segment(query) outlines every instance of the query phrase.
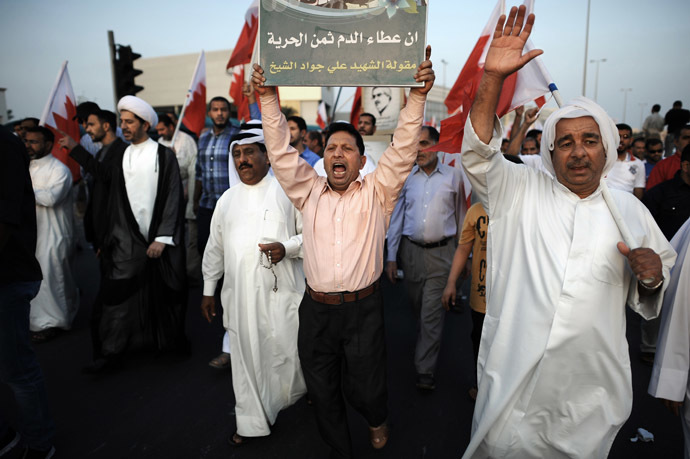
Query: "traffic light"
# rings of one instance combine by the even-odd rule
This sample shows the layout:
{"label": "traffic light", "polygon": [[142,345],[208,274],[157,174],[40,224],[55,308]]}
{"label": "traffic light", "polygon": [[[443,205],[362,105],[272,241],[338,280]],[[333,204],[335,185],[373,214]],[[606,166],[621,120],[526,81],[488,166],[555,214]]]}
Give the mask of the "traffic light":
{"label": "traffic light", "polygon": [[126,95],[134,95],[145,88],[135,84],[135,77],[144,73],[140,70],[134,68],[134,61],[142,56],[133,52],[131,46],[127,46],[117,45],[117,56],[114,63],[115,73],[116,94],[118,100]]}

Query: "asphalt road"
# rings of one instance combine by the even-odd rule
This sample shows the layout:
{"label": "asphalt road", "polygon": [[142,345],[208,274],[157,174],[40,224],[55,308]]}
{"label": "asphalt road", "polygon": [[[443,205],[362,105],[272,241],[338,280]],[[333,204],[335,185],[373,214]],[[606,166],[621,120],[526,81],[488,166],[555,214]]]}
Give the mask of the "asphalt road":
{"label": "asphalt road", "polygon": [[[57,426],[56,446],[59,458],[298,458],[327,458],[327,449],[320,439],[311,407],[303,399],[280,414],[271,436],[254,440],[238,449],[227,444],[227,439],[235,429],[233,392],[230,371],[219,371],[208,366],[208,361],[219,353],[223,330],[219,318],[211,326],[201,318],[198,307],[201,295],[200,287],[190,291],[186,330],[192,344],[191,357],[145,353],[130,355],[121,371],[111,374],[92,376],[82,374],[81,369],[91,358],[88,318],[98,282],[97,265],[92,253],[84,250],[78,253],[75,268],[82,295],[81,309],[72,330],[35,348],[45,374],[51,407]],[[366,422],[353,411],[348,413],[356,458],[459,458],[469,440],[474,405],[467,392],[474,381],[470,335],[471,320],[469,309],[447,315],[437,377],[437,390],[431,394],[421,393],[415,388],[415,373],[412,359],[415,340],[415,324],[401,286],[384,283],[391,439],[383,451],[374,451],[369,444]],[[672,416],[661,403],[645,393],[651,370],[638,362],[639,318],[628,312],[628,326],[633,376],[634,401],[632,415],[617,437],[610,454],[611,458],[682,458],[683,440],[679,419]],[[9,388],[0,384],[0,408],[12,421],[16,420],[16,408]],[[653,443],[631,443],[630,439],[638,427],[643,427],[656,435]]]}

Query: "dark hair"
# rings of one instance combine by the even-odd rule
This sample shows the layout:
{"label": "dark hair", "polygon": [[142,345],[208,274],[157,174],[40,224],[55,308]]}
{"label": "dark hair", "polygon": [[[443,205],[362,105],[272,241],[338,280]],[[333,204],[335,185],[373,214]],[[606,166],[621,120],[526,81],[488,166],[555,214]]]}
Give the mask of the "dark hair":
{"label": "dark hair", "polygon": [[207,110],[208,111],[210,111],[213,102],[224,102],[229,110],[230,110],[231,105],[229,101],[224,97],[220,96],[216,96],[211,99],[208,105]]}
{"label": "dark hair", "polygon": [[646,142],[645,138],[641,136],[639,136],[634,138],[633,139],[633,144],[637,142]]}
{"label": "dark hair", "polygon": [[339,132],[346,132],[355,138],[356,144],[358,148],[361,155],[365,155],[364,154],[365,149],[363,140],[361,135],[354,126],[349,123],[341,122],[336,122],[328,125],[328,133],[326,139],[326,144],[328,144],[329,139],[334,133]]}
{"label": "dark hair", "polygon": [[616,126],[618,130],[626,130],[630,132],[632,135],[633,131],[632,129],[628,124],[622,123],[620,123],[616,125]]}
{"label": "dark hair", "polygon": [[78,120],[79,124],[88,120],[88,116],[92,114],[96,114],[100,109],[100,108],[96,103],[87,101],[88,102],[83,102],[79,104],[76,108],[76,117],[74,117]]}
{"label": "dark hair", "polygon": [[109,130],[116,133],[117,123],[117,119],[116,114],[112,112],[107,110],[100,110],[94,114],[98,118],[101,123],[109,123]]}
{"label": "dark hair", "polygon": [[648,150],[653,146],[658,144],[663,145],[663,143],[660,139],[656,138],[651,138],[646,140],[645,145],[646,150]]}
{"label": "dark hair", "polygon": [[297,124],[298,127],[300,131],[305,131],[307,130],[307,126],[305,121],[302,117],[296,116],[291,116],[287,118],[287,121],[291,121]]}
{"label": "dark hair", "polygon": [[674,100],[673,107],[677,106],[681,106],[682,108],[682,101],[678,100],[676,100],[675,102]]}
{"label": "dark hair", "polygon": [[23,119],[19,122],[20,124],[23,123],[25,121],[29,121],[33,123],[35,125],[33,126],[38,126],[40,121],[39,120],[39,119],[32,117],[28,117]]}
{"label": "dark hair", "polygon": [[171,118],[166,114],[158,117],[158,121],[159,123],[163,123],[166,127],[175,127],[175,124]]}
{"label": "dark hair", "polygon": [[363,116],[367,116],[371,118],[372,120],[372,125],[375,126],[376,126],[376,118],[373,114],[366,112],[364,112],[359,115],[360,119]]}
{"label": "dark hair", "polygon": [[440,136],[439,132],[434,127],[430,126],[422,126],[422,130],[426,130],[428,134],[430,140],[432,140],[435,144],[438,143]]}
{"label": "dark hair", "polygon": [[538,136],[538,135],[542,133],[542,130],[538,129],[531,129],[526,133],[525,137],[530,138],[535,138],[535,140]]}
{"label": "dark hair", "polygon": [[658,104],[654,104],[652,108],[652,112],[659,112],[661,110],[661,106]]}
{"label": "dark hair", "polygon": [[323,147],[323,139],[321,133],[318,131],[312,130],[307,132],[307,137],[311,140],[316,140],[321,147]]}
{"label": "dark hair", "polygon": [[43,126],[35,126],[37,127],[32,127],[27,129],[27,133],[39,133],[43,136],[44,142],[49,142],[54,143],[54,136],[53,132],[49,129]]}

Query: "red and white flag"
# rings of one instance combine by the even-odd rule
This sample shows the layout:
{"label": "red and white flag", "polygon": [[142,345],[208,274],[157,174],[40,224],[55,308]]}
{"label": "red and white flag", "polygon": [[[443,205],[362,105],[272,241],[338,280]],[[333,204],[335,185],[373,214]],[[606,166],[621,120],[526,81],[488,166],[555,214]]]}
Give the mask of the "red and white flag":
{"label": "red and white flag", "polygon": [[318,105],[317,112],[316,122],[323,131],[326,127],[328,120],[325,102],[321,101],[322,102]]}
{"label": "red and white flag", "polygon": [[49,128],[55,136],[55,140],[53,145],[52,154],[70,169],[74,182],[78,181],[81,177],[79,164],[70,157],[67,149],[59,146],[58,141],[62,138],[64,133],[70,137],[79,144],[80,138],[79,124],[77,120],[76,101],[67,68],[67,61],[65,61],[60,70],[55,84],[51,92],[41,117],[39,125]]}
{"label": "red and white flag", "polygon": [[[483,72],[486,55],[497,23],[501,15],[505,13],[505,0],[498,1],[489,19],[454,85],[449,92],[445,102],[451,116],[441,122],[441,138],[435,147],[447,152],[461,152],[464,125],[475,97]],[[533,101],[541,108],[546,101],[544,96],[557,89],[540,58],[536,57],[519,71],[509,76],[504,82],[496,112],[499,118],[517,107]],[[533,13],[534,0],[525,0],[526,14]],[[525,52],[535,48],[529,39],[524,48]]]}
{"label": "red and white flag", "polygon": [[251,120],[248,98],[243,95],[242,88],[245,82],[245,65],[250,64],[252,60],[258,29],[258,0],[253,0],[245,15],[245,23],[226,67],[227,71],[232,73],[232,79],[229,91],[230,96],[237,107],[238,111],[237,119],[241,121],[243,120],[247,121]]}
{"label": "red and white flag", "polygon": [[184,115],[181,121],[185,127],[199,136],[205,125],[206,113],[206,71],[205,54],[202,50],[197,62],[187,95],[184,111]]}
{"label": "red and white flag", "polygon": [[357,127],[358,125],[359,117],[361,113],[362,109],[362,87],[357,87],[355,92],[351,111],[350,122],[353,126]]}

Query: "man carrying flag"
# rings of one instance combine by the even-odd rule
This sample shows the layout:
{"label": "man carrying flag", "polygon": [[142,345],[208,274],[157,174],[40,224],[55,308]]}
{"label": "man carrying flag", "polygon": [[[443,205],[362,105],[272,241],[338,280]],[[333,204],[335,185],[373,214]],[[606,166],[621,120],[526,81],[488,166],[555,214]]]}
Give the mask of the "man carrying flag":
{"label": "man carrying flag", "polygon": [[65,134],[78,143],[80,139],[79,126],[77,120],[77,110],[76,101],[67,68],[67,60],[63,64],[45,107],[39,124],[48,128],[52,131],[55,137],[52,154],[69,168],[74,182],[78,182],[81,177],[79,164],[68,156],[69,152],[60,146],[59,141]]}
{"label": "man carrying flag", "polygon": [[538,49],[522,54],[534,22],[534,15],[526,17],[524,5],[499,19],[486,58],[483,75],[465,127],[462,160],[476,195],[489,216],[487,306],[478,359],[478,390],[471,439],[464,458],[535,458],[550,457],[605,458],[620,427],[630,414],[632,403],[631,374],[625,330],[625,303],[648,320],[658,314],[675,253],[641,202],[629,194],[607,189],[603,178],[617,160],[618,132],[613,121],[599,105],[581,96],[552,114],[546,121],[542,138],[541,159],[553,176],[508,162],[499,151],[503,131],[495,115],[504,81],[541,53]]}

